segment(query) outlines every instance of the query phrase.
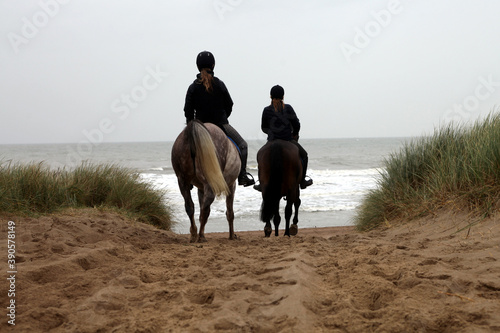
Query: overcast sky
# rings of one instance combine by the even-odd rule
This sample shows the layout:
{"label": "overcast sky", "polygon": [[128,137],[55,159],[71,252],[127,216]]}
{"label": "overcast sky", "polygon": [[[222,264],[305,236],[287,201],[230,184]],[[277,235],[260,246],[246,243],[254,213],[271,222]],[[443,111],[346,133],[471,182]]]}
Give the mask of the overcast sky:
{"label": "overcast sky", "polygon": [[451,121],[468,121],[483,117],[500,105],[500,1],[496,0],[323,0],[295,1],[195,0],[171,1],[149,0],[136,1],[124,0],[0,0],[0,110],[1,114],[0,143],[58,143],[138,141],[173,141],[185,124],[183,109],[186,90],[197,74],[196,55],[203,50],[210,50],[216,57],[215,75],[225,82],[235,103],[230,122],[246,139],[262,139],[260,120],[263,108],[270,103],[269,90],[275,83],[285,87],[285,101],[294,107],[302,123],[301,138],[322,138],[416,136],[432,133],[434,129]]}

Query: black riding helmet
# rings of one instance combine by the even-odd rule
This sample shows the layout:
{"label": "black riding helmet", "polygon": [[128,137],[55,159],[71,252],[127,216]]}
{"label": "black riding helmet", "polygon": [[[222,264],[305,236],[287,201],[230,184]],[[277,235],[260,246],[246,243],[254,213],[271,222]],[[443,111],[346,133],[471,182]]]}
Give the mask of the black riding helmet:
{"label": "black riding helmet", "polygon": [[272,87],[270,92],[271,98],[276,99],[283,99],[284,95],[284,91],[283,87],[279,86],[280,85],[276,85]]}
{"label": "black riding helmet", "polygon": [[196,61],[197,66],[199,71],[200,71],[204,68],[208,68],[212,70],[214,69],[215,63],[215,59],[212,53],[208,51],[203,51],[198,54]]}

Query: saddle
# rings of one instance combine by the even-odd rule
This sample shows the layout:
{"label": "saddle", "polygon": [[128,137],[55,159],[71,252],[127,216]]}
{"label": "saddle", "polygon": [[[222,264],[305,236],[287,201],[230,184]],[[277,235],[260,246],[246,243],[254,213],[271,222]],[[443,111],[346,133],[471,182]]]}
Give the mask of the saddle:
{"label": "saddle", "polygon": [[233,139],[226,134],[227,138],[233,143],[237,150],[240,155],[241,155],[241,151],[240,149]]}

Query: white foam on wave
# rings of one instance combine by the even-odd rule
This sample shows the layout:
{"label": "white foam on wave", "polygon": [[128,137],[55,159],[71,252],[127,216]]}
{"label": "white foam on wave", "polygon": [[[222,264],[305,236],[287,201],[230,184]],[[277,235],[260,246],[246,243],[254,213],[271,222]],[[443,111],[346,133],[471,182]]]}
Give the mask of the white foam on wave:
{"label": "white foam on wave", "polygon": [[361,202],[364,195],[376,185],[376,178],[379,173],[378,169],[363,169],[361,170],[313,170],[309,171],[309,175],[313,178],[314,184],[301,192],[301,197],[303,204],[300,210],[312,212],[321,212],[355,210]]}
{"label": "white foam on wave", "polygon": [[162,167],[153,167],[148,170],[155,171],[162,171],[165,169]]}

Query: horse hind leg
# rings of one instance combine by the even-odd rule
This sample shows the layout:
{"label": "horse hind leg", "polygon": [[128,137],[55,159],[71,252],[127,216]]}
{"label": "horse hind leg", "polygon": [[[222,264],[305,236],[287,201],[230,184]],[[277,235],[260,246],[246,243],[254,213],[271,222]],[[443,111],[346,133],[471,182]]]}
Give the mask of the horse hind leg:
{"label": "horse hind leg", "polygon": [[294,202],[295,213],[294,214],[293,223],[291,227],[290,228],[290,235],[294,236],[297,235],[298,231],[298,225],[297,227],[298,221],[298,215],[299,209],[301,202],[300,198]]}
{"label": "horse hind leg", "polygon": [[296,223],[295,223],[291,225],[289,231],[289,236],[296,236],[298,232],[298,227]]}
{"label": "horse hind leg", "polygon": [[292,201],[288,199],[285,208],[285,223],[286,221],[285,227],[285,231],[284,236],[289,236],[290,238],[290,221],[292,213]]}
{"label": "horse hind leg", "polygon": [[235,191],[236,184],[234,182],[233,185],[230,190],[230,193],[227,195],[226,200],[226,217],[228,222],[229,228],[229,239],[232,240],[236,239],[236,235],[234,233],[234,211],[233,207]]}
{"label": "horse hind leg", "polygon": [[273,215],[266,217],[266,219],[262,221],[265,222],[264,233],[265,233],[265,237],[270,237],[271,233],[272,233],[271,220],[272,218],[273,220]]}
{"label": "horse hind leg", "polygon": [[274,215],[273,221],[275,228],[275,236],[278,236],[279,234],[279,226],[281,219],[280,215],[279,214],[279,203],[278,206],[277,210]]}
{"label": "horse hind leg", "polygon": [[210,207],[214,200],[215,196],[211,190],[204,190],[198,189],[198,193],[200,208],[200,227],[198,237],[198,242],[206,242],[206,239],[204,235],[205,226],[208,220],[210,213]]}
{"label": "horse hind leg", "polygon": [[180,181],[179,182],[179,188],[181,189],[181,193],[184,199],[185,205],[185,210],[189,218],[190,222],[190,233],[191,235],[190,242],[196,242],[198,237],[197,232],[197,227],[195,223],[194,216],[194,203],[191,196],[190,189],[191,185],[187,183],[187,185]]}
{"label": "horse hind leg", "polygon": [[262,203],[261,212],[261,218],[265,225],[264,229],[265,237],[270,237],[271,233],[272,233],[271,220],[272,218],[273,220],[273,216],[272,213],[269,217],[269,214],[262,214],[262,213],[264,209],[264,202]]}
{"label": "horse hind leg", "polygon": [[270,222],[271,221],[267,221],[264,229],[265,235],[265,237],[270,237],[270,236],[272,232],[272,228]]}

